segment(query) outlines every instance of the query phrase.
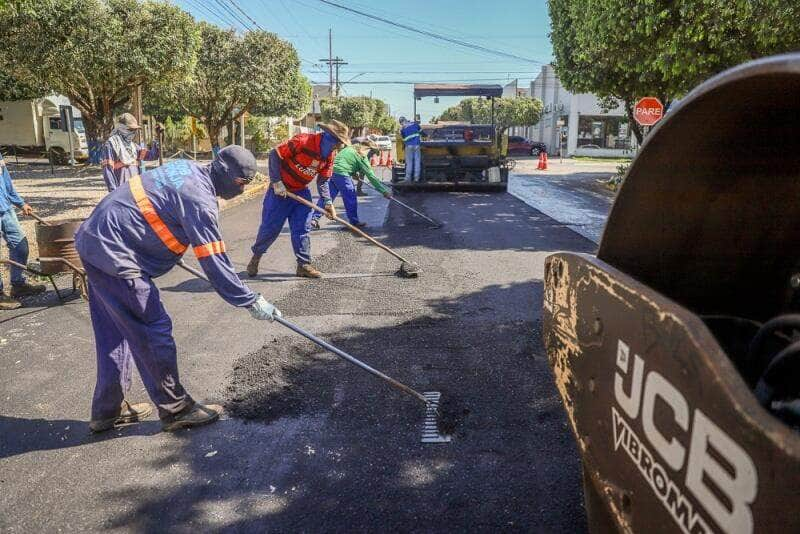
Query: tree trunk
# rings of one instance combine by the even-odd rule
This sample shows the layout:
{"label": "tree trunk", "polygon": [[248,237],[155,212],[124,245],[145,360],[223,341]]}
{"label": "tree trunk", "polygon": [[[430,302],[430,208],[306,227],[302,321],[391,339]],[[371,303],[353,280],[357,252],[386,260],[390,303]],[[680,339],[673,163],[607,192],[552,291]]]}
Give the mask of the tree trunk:
{"label": "tree trunk", "polygon": [[637,140],[638,145],[641,146],[643,139],[644,134],[642,128],[634,118],[634,112],[633,105],[628,99],[624,100],[626,113],[628,117],[629,121],[630,127],[635,136]]}
{"label": "tree trunk", "polygon": [[212,147],[212,151],[214,155],[219,151],[220,145],[220,138],[221,124],[212,122],[208,122],[207,126],[209,139],[211,143]]}

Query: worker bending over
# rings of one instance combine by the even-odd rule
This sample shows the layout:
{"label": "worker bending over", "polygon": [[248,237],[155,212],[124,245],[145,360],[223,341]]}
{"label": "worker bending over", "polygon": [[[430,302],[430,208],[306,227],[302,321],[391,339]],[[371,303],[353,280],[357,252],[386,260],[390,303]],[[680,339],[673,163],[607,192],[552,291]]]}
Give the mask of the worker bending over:
{"label": "worker bending over", "polygon": [[336,214],[330,195],[328,180],[333,175],[335,154],[339,148],[350,144],[348,126],[334,119],[330,124],[320,124],[321,133],[297,135],[272,150],[269,156],[269,171],[271,186],[264,198],[261,222],[255,242],[252,247],[253,255],[247,267],[247,274],[252,277],[257,275],[261,257],[277,238],[288,218],[291,235],[291,242],[297,262],[296,276],[312,278],[319,278],[322,273],[312,266],[311,247],[309,233],[311,208],[286,196],[286,191],[291,192],[307,200],[313,201],[308,186],[316,176],[319,193],[325,210],[332,219]]}
{"label": "worker bending over", "polygon": [[[103,147],[101,164],[103,168],[103,177],[109,192],[114,190],[134,176],[139,174],[139,161],[149,161],[158,160],[160,153],[160,148],[158,142],[154,140],[149,149],[141,145],[137,145],[133,140],[140,127],[135,117],[129,113],[124,113],[119,118],[117,124],[108,140]],[[163,131],[163,126],[159,124],[155,128],[157,132]]]}
{"label": "worker bending over", "polygon": [[88,276],[89,305],[97,352],[97,380],[92,405],[90,428],[96,432],[108,430],[116,424],[139,421],[153,411],[148,403],[130,404],[123,398],[131,383],[132,361],[136,364],[148,394],[157,407],[163,430],[168,431],[212,422],[218,418],[221,406],[197,404],[184,389],[179,379],[171,319],[164,308],[152,279],[166,273],[175,265],[190,246],[212,285],[222,298],[234,306],[248,308],[255,318],[269,320],[281,315],[276,308],[241,282],[228,259],[219,229],[217,197],[229,199],[239,195],[256,174],[256,160],[250,152],[238,146],[224,148],[209,165],[202,166],[186,160],[177,160],[130,179],[103,199],[76,233],[76,246]]}
{"label": "worker bending over", "polygon": [[399,121],[401,125],[401,136],[404,144],[405,164],[405,173],[406,181],[421,181],[421,126],[415,121],[409,121],[404,117],[400,117]]}
{"label": "worker bending over", "polygon": [[[373,141],[369,140],[364,143],[346,147],[338,152],[334,162],[333,174],[330,180],[330,196],[333,201],[340,192],[349,222],[354,226],[363,227],[367,224],[359,220],[357,211],[358,205],[357,196],[352,177],[357,173],[367,177],[373,187],[386,197],[390,197],[389,191],[377,178],[374,173],[367,157],[370,150],[379,148]],[[312,214],[311,227],[315,229],[320,229],[319,220],[321,215],[318,211]],[[320,192],[320,198],[318,202],[318,207],[323,207],[324,201]]]}

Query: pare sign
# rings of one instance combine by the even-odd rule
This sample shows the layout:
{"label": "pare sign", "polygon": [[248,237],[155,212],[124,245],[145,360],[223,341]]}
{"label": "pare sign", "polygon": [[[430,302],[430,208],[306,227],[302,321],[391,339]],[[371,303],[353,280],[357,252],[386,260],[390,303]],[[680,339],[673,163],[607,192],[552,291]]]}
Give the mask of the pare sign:
{"label": "pare sign", "polygon": [[641,126],[651,126],[655,124],[663,117],[664,107],[660,100],[655,97],[645,97],[636,102],[634,109],[634,118]]}

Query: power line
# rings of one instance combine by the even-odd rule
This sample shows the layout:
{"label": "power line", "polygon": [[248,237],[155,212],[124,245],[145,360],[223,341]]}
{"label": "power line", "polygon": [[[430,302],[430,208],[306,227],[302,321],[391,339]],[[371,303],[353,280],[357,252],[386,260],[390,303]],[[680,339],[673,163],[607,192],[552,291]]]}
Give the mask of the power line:
{"label": "power line", "polygon": [[186,0],[186,3],[196,9],[200,8],[222,23],[223,25],[227,25],[232,27],[236,26],[235,22],[232,22],[230,18],[225,16],[218,11],[214,10],[210,7],[203,3],[202,0]]}
{"label": "power line", "polygon": [[221,7],[235,20],[236,20],[241,27],[246,30],[250,28],[245,21],[244,23],[241,18],[222,0],[215,0],[216,3]]}
{"label": "power line", "polygon": [[404,29],[408,31],[451,43],[467,48],[499,56],[511,58],[532,63],[541,63],[539,61],[513,54],[452,38],[432,32],[418,29],[380,17],[361,11],[327,0],[318,0],[322,3],[368,18],[379,21],[392,26]]}
{"label": "power line", "polygon": [[248,13],[241,8],[235,0],[228,0],[231,4],[235,8],[240,12],[257,28],[263,31],[266,31],[262,26],[251,17],[250,17]]}

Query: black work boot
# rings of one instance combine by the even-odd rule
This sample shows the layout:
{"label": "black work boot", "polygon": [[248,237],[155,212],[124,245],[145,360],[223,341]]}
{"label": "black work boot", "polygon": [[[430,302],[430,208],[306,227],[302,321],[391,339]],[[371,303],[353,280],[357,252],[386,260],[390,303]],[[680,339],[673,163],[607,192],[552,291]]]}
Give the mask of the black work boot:
{"label": "black work boot", "polygon": [[253,277],[257,276],[258,272],[261,255],[256,255],[254,254],[248,264],[246,269],[248,276]]}
{"label": "black work boot", "polygon": [[296,276],[300,277],[313,278],[321,278],[322,273],[310,264],[298,264],[296,272]]}
{"label": "black work boot", "polygon": [[179,413],[162,419],[162,431],[169,432],[185,428],[189,428],[208,424],[218,420],[220,414],[223,410],[222,406],[210,404],[208,405],[203,405],[199,403],[195,403],[194,405]]}
{"label": "black work boot", "polygon": [[152,405],[148,403],[144,403],[130,404],[128,401],[124,400],[121,406],[120,414],[115,417],[104,419],[90,421],[89,426],[91,431],[97,433],[112,429],[115,425],[132,423],[141,421],[152,413],[153,409]]}
{"label": "black work boot", "polygon": [[20,284],[12,284],[10,293],[12,297],[16,298],[36,295],[41,293],[45,291],[45,285],[34,285],[27,282]]}
{"label": "black work boot", "polygon": [[22,305],[22,303],[8,295],[7,296],[4,292],[0,292],[0,310],[11,310],[20,308]]}

